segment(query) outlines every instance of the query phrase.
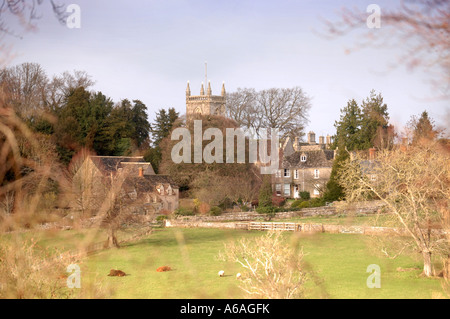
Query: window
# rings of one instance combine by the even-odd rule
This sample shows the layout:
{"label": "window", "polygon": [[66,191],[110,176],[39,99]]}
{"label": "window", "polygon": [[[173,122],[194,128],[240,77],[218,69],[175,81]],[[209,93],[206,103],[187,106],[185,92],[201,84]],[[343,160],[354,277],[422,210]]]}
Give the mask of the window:
{"label": "window", "polygon": [[298,170],[294,170],[294,179],[298,179],[299,177]]}
{"label": "window", "polygon": [[306,155],[302,154],[300,158],[301,162],[306,162],[306,158],[307,159]]}
{"label": "window", "polygon": [[317,179],[320,177],[319,172],[318,168],[317,170],[316,168],[314,171],[314,178]]}
{"label": "window", "polygon": [[284,184],[284,195],[286,196],[290,196],[290,184]]}
{"label": "window", "polygon": [[275,187],[276,194],[277,196],[281,196],[282,186],[281,184],[276,184]]}
{"label": "window", "polygon": [[275,176],[276,178],[280,178],[281,176],[281,170],[276,170]]}
{"label": "window", "polygon": [[371,182],[372,181],[376,181],[377,179],[377,175],[375,174],[371,174],[370,177]]}
{"label": "window", "polygon": [[284,177],[290,177],[290,170],[288,169],[284,169]]}
{"label": "window", "polygon": [[319,194],[320,196],[320,190],[319,192],[320,186],[319,184],[315,184],[314,187],[313,194],[318,196]]}

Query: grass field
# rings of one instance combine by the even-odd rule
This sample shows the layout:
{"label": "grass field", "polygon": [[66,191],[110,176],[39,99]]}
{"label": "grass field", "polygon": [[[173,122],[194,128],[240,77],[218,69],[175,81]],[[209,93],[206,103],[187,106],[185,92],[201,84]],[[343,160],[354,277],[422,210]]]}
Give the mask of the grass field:
{"label": "grass field", "polygon": [[[82,265],[82,279],[87,286],[91,284],[103,287],[114,292],[113,298],[242,298],[246,297],[239,288],[234,274],[243,270],[237,265],[217,260],[218,252],[224,249],[224,243],[235,240],[239,237],[261,236],[263,232],[209,229],[175,229],[161,229],[139,242],[126,245],[119,249],[106,250],[88,258]],[[370,245],[370,237],[353,234],[322,234],[304,235],[298,239],[306,255],[304,259],[313,277],[307,284],[307,298],[430,298],[442,296],[441,280],[420,277],[421,262],[407,255],[394,260],[377,255]],[[370,264],[378,264],[381,269],[381,288],[367,288],[366,281],[369,274],[365,271]],[[129,275],[125,277],[107,277],[111,268],[124,270]],[[156,272],[156,268],[165,265],[172,267],[173,271],[162,273]],[[397,272],[397,267],[420,269],[404,272]],[[220,278],[217,274],[219,270],[224,270],[227,276]],[[286,236],[299,236],[299,234],[286,233]]]}

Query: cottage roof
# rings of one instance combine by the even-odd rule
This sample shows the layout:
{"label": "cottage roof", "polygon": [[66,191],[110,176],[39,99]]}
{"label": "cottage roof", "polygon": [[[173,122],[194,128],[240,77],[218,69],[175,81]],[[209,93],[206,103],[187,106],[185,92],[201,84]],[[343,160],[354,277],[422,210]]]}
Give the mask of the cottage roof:
{"label": "cottage roof", "polygon": [[144,193],[155,192],[157,186],[161,184],[168,188],[169,184],[171,188],[178,188],[178,187],[169,176],[165,175],[147,175],[142,177],[136,176],[130,176],[126,177],[124,181],[123,186],[126,190],[130,190],[135,189],[137,193]]}
{"label": "cottage roof", "polygon": [[144,175],[151,175],[155,174],[153,169],[150,163],[144,160],[143,156],[130,157],[122,156],[90,156],[91,160],[102,173],[117,172],[121,168],[126,170],[130,175],[134,175],[138,176],[139,166],[143,168]]}
{"label": "cottage roof", "polygon": [[[283,157],[282,166],[284,168],[304,168],[327,167],[332,167],[334,156],[334,150],[323,150],[303,150],[297,151],[290,155]],[[306,160],[302,162],[301,158],[302,154],[306,156]]]}

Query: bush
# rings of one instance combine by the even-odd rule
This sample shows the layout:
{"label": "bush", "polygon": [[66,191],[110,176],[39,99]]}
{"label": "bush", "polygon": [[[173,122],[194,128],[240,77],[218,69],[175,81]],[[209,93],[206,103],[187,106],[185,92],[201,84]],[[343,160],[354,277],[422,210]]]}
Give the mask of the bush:
{"label": "bush", "polygon": [[256,208],[256,210],[259,214],[264,215],[266,220],[271,220],[275,215],[277,207],[266,206],[264,207],[260,207]]}
{"label": "bush", "polygon": [[248,212],[250,210],[248,206],[246,205],[240,205],[240,208],[242,212]]}
{"label": "bush", "polygon": [[221,215],[222,211],[222,209],[221,208],[217,206],[212,206],[214,207],[211,207],[209,211],[209,215],[213,216],[217,216]]}
{"label": "bush", "polygon": [[324,206],[325,204],[325,202],[323,198],[314,198],[310,200],[310,207],[317,207]]}
{"label": "bush", "polygon": [[307,200],[301,201],[303,200],[298,200],[294,202],[290,207],[302,209],[303,208],[317,207],[324,206],[325,204],[325,202],[323,198],[312,198],[314,199]]}
{"label": "bush", "polygon": [[164,215],[160,215],[156,217],[156,221],[159,222],[161,222],[169,218],[167,217],[169,216]]}
{"label": "bush", "polygon": [[203,215],[208,213],[209,211],[210,213],[211,206],[208,204],[204,202],[203,202],[199,204],[198,207],[197,211],[201,214]]}
{"label": "bush", "polygon": [[273,213],[275,212],[275,208],[270,206],[267,206],[263,207],[258,207],[256,208],[256,212],[260,214],[268,214]]}
{"label": "bush", "polygon": [[270,207],[272,204],[272,188],[270,176],[265,175],[263,181],[263,183],[260,189],[259,193],[258,202],[259,207]]}
{"label": "bush", "polygon": [[286,199],[285,197],[277,196],[275,192],[272,196],[272,205],[278,207],[280,207],[284,205],[286,201]]}
{"label": "bush", "polygon": [[300,204],[304,202],[304,200],[300,199],[296,199],[298,200],[294,200],[291,204],[291,208],[298,208]]}
{"label": "bush", "polygon": [[297,204],[297,208],[309,208],[310,206],[310,201],[302,201],[298,206]]}
{"label": "bush", "polygon": [[312,197],[310,197],[310,193],[306,191],[301,191],[303,192],[299,192],[300,198],[303,200],[308,200]]}
{"label": "bush", "polygon": [[194,211],[186,208],[179,208],[175,210],[174,213],[177,216],[190,216],[194,215]]}

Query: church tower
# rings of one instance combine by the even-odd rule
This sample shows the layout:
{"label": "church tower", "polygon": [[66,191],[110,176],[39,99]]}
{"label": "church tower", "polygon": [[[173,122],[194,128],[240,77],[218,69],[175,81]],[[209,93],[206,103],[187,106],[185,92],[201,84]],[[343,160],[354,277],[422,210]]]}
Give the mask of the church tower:
{"label": "church tower", "polygon": [[211,83],[208,80],[208,86],[205,94],[204,84],[202,83],[200,91],[200,95],[191,95],[190,85],[188,80],[186,91],[186,115],[187,119],[194,114],[209,115],[225,115],[226,108],[225,104],[226,100],[225,83],[222,84],[222,88],[221,95],[212,95]]}

